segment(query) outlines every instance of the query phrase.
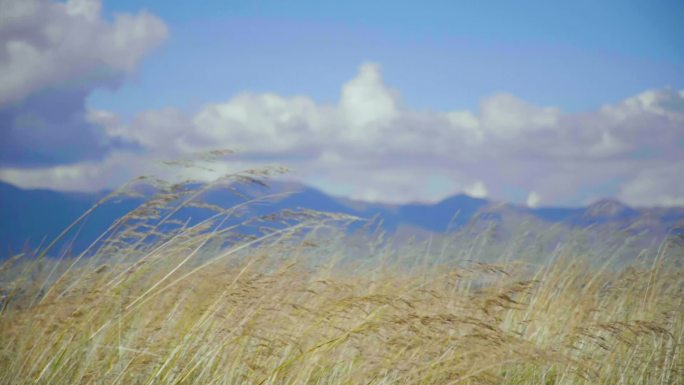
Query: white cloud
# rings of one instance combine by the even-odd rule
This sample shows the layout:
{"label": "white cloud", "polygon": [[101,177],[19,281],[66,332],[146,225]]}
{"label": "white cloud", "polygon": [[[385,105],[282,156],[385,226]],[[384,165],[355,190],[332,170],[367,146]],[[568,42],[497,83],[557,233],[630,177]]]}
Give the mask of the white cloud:
{"label": "white cloud", "polygon": [[602,107],[601,112],[620,120],[625,120],[633,118],[638,118],[645,113],[667,117],[676,120],[680,122],[684,122],[684,91],[676,91],[669,88],[662,90],[648,90],[629,98],[617,105],[610,105]]}
{"label": "white cloud", "polygon": [[63,191],[83,191],[92,192],[115,187],[110,180],[118,175],[125,175],[126,179],[122,180],[118,177],[117,186],[129,178],[131,168],[142,174],[146,174],[149,162],[142,162],[139,157],[128,153],[120,154],[113,152],[101,161],[86,161],[80,163],[28,169],[22,168],[6,168],[0,169],[0,179],[4,180],[25,188],[48,188]]}
{"label": "white cloud", "polygon": [[[99,161],[85,161],[80,163],[28,169],[22,168],[0,168],[0,179],[25,188],[47,188],[61,191],[84,192],[95,192],[118,187],[133,177],[143,176],[155,176],[170,180],[192,179],[209,181],[223,174],[253,169],[264,165],[257,162],[253,162],[237,159],[220,164],[211,164],[212,171],[202,168],[181,168],[165,165],[157,155],[124,151],[112,151],[103,159]],[[200,167],[202,162],[196,162]]]}
{"label": "white cloud", "polygon": [[163,22],[145,11],[136,15],[120,14],[110,23],[100,17],[101,5],[99,0],[70,0],[64,3],[47,0],[23,0],[18,1],[3,1],[2,6],[4,16],[0,18],[0,41],[4,42],[0,50],[0,96],[0,105],[21,100],[33,92],[48,87],[56,87],[84,76],[88,78],[109,78],[112,73],[131,72],[146,53],[166,38],[167,30]]}
{"label": "white cloud", "polygon": [[455,131],[459,131],[464,137],[466,144],[470,146],[476,146],[482,143],[484,139],[484,133],[481,127],[480,120],[472,113],[468,111],[455,111],[444,114]]}
{"label": "white cloud", "polygon": [[363,142],[376,139],[379,128],[390,123],[398,115],[398,96],[385,86],[381,76],[379,66],[373,63],[365,63],[360,67],[358,76],[345,84],[342,90],[340,105],[340,110],[342,117],[348,126],[343,132],[344,136],[354,141]]}
{"label": "white cloud", "polygon": [[322,112],[311,99],[304,97],[285,98],[271,94],[256,95],[241,94],[227,102],[208,105],[192,119],[194,129],[183,143],[189,147],[201,148],[214,146],[218,143],[228,144],[232,147],[243,149],[247,151],[280,152],[303,146],[315,139],[316,131],[326,127],[322,121]]}
{"label": "white cloud", "polygon": [[559,108],[549,107],[539,107],[523,101],[512,95],[503,94],[497,94],[485,100],[481,106],[480,117],[481,125],[488,133],[500,138],[509,139],[528,132],[545,129],[555,129],[561,116]]}
{"label": "white cloud", "polygon": [[161,20],[144,11],[137,14],[117,14],[111,22],[101,17],[101,4],[99,0],[70,0],[63,2],[48,0],[0,0],[0,90],[0,164],[7,166],[24,166],[51,165],[82,160],[101,159],[107,152],[120,145],[104,134],[91,122],[85,107],[85,99],[94,88],[116,86],[133,71],[143,57],[167,37],[167,27]]}
{"label": "white cloud", "polygon": [[531,208],[534,208],[538,206],[541,200],[541,198],[539,194],[533,191],[528,194],[526,201],[526,205]]}
{"label": "white cloud", "polygon": [[639,206],[651,206],[655,205],[670,206],[684,206],[684,162],[681,160],[676,162],[658,165],[641,170],[636,176],[624,185],[622,187],[618,195],[619,199],[628,204]]}
{"label": "white cloud", "polygon": [[485,185],[482,181],[478,181],[473,184],[465,188],[463,191],[468,195],[475,198],[486,198],[488,194],[488,191]]}
{"label": "white cloud", "polygon": [[[641,205],[678,203],[682,201],[684,193],[673,181],[678,173],[684,174],[681,161],[684,157],[684,93],[667,89],[649,91],[591,112],[569,114],[549,106],[537,106],[507,94],[497,94],[483,101],[479,112],[417,110],[403,104],[399,93],[384,84],[378,64],[367,63],[361,66],[357,75],[341,87],[340,101],[334,104],[321,104],[306,96],[286,97],[274,94],[241,93],[226,101],[206,105],[195,114],[189,115],[172,108],[145,111],[128,123],[105,111],[90,111],[89,122],[99,125],[110,138],[137,144],[141,150],[134,153],[117,152],[117,162],[112,163],[112,157],[100,163],[102,178],[82,171],[83,182],[71,181],[69,185],[85,186],[88,178],[117,183],[144,170],[143,161],[220,148],[241,150],[240,160],[251,165],[280,163],[296,169],[295,177],[325,190],[363,199],[399,202],[414,201],[435,201],[452,194],[464,192],[473,196],[510,200],[514,191],[531,191],[524,202],[530,206],[554,204],[581,203],[588,194],[599,196],[618,195],[628,203]],[[31,187],[61,187],[57,170],[31,179],[6,170],[0,172],[0,178]]]}

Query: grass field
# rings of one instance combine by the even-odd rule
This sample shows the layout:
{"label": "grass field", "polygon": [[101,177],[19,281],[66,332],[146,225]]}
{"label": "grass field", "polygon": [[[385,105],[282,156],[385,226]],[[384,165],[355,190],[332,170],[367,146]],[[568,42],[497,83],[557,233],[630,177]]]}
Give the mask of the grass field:
{"label": "grass field", "polygon": [[401,248],[389,252],[380,247],[369,247],[368,255],[351,256],[344,250],[348,235],[327,230],[349,219],[339,216],[306,212],[260,218],[257,226],[250,218],[238,221],[241,226],[228,224],[240,211],[208,207],[217,214],[193,226],[174,217],[180,206],[198,205],[195,192],[168,184],[156,197],[112,227],[111,231],[80,256],[49,256],[49,247],[34,257],[9,260],[1,267],[2,309],[0,316],[0,383],[11,384],[684,384],[684,271],[681,266],[681,242],[666,240],[656,252],[639,255],[627,267],[598,266],[570,247],[557,251],[544,263],[533,264],[510,258],[498,262],[471,260],[476,241],[454,246],[466,251],[461,257],[445,258]]}

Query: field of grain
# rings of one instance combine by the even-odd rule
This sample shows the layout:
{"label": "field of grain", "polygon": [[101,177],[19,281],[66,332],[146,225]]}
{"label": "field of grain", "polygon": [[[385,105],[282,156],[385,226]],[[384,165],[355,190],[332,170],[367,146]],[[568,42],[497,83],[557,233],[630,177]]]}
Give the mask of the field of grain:
{"label": "field of grain", "polygon": [[[190,205],[200,207],[197,191],[159,183],[161,192],[116,224],[83,254],[50,256],[50,244],[35,255],[12,258],[1,267],[0,384],[656,384],[684,384],[684,271],[681,265],[681,239],[667,239],[653,252],[644,252],[626,266],[597,265],[571,247],[557,249],[542,263],[507,258],[497,261],[473,259],[479,240],[450,246],[464,252],[458,257],[445,258],[445,252],[422,253],[408,243],[390,250],[374,244],[379,236],[365,237],[332,230],[352,220],[339,215],[289,211],[255,221],[235,208],[202,207],[217,213],[192,226],[174,216]],[[362,255],[355,255],[349,239],[370,243]],[[246,199],[245,207],[261,199]]]}

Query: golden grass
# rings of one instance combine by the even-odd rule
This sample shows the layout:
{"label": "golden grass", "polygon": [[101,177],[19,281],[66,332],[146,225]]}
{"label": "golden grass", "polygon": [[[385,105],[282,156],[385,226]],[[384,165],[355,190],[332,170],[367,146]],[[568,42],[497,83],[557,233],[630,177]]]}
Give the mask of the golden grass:
{"label": "golden grass", "polygon": [[529,269],[472,263],[460,268],[454,264],[407,270],[399,266],[386,266],[369,271],[342,272],[325,267],[312,268],[303,258],[278,262],[267,256],[280,251],[270,246],[251,250],[247,258],[230,258],[185,276],[195,267],[184,266],[165,278],[177,264],[159,263],[129,268],[125,265],[76,269],[52,285],[47,295],[31,306],[35,292],[29,286],[5,307],[0,318],[0,382],[10,384],[490,384],[681,384],[684,371],[682,356],[684,272],[656,263],[648,267],[631,267],[618,271],[594,272],[581,262],[563,258],[531,274]]}
{"label": "golden grass", "polygon": [[[199,194],[172,184],[112,227],[106,236],[75,258],[47,258],[52,244],[35,258],[11,260],[0,268],[0,384],[487,384],[684,384],[684,271],[681,266],[681,243],[665,243],[652,258],[642,254],[633,264],[619,269],[598,268],[569,249],[555,254],[553,261],[542,265],[527,265],[506,255],[502,264],[468,261],[482,241],[476,236],[470,244],[455,245],[464,258],[445,258],[447,252],[416,254],[406,245],[394,256],[370,240],[368,250],[377,258],[370,264],[359,255],[346,259],[350,251],[328,240],[327,222],[347,219],[341,216],[289,212],[258,219],[260,227],[238,235],[227,221],[238,216],[236,208],[224,209],[206,206],[218,214],[194,226],[172,216],[195,202]],[[675,247],[674,260],[663,256]],[[237,176],[242,182],[255,174]],[[254,220],[246,219],[240,225],[252,225]],[[259,200],[246,200],[245,206]]]}

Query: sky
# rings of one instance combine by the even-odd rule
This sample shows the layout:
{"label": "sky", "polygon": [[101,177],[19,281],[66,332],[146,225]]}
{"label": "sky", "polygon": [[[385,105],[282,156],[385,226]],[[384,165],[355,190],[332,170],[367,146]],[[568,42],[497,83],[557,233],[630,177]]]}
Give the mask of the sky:
{"label": "sky", "polygon": [[237,154],[220,165],[223,172],[276,164],[292,169],[289,177],[332,194],[364,200],[391,202],[433,202],[458,193],[533,206],[578,206],[609,196],[636,206],[684,205],[684,63],[684,3],[677,1],[425,1],[421,2],[227,1],[180,2],[127,0],[0,0],[0,180],[26,188],[45,188],[68,191],[96,191],[112,188],[139,174],[159,173],[159,159],[176,159],[219,148],[236,149]]}

